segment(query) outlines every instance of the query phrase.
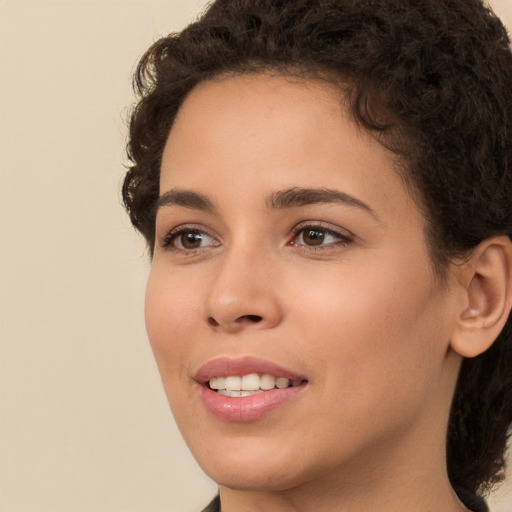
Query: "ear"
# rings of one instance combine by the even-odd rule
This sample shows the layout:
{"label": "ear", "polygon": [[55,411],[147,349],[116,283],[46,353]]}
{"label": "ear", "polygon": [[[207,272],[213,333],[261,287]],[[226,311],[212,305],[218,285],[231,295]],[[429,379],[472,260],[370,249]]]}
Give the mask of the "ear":
{"label": "ear", "polygon": [[462,264],[460,276],[464,294],[464,305],[459,312],[455,329],[450,340],[451,348],[463,357],[474,357],[484,352],[491,346],[502,330],[509,316],[512,306],[512,244],[509,238],[505,236],[488,238],[480,243],[473,251],[470,258]]}

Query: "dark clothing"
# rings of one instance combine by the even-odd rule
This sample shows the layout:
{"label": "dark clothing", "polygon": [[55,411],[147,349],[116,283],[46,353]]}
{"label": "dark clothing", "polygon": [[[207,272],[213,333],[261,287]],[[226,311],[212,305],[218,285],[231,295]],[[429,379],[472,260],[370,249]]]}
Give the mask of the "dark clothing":
{"label": "dark clothing", "polygon": [[218,495],[213,499],[213,501],[201,512],[220,512],[220,499]]}
{"label": "dark clothing", "polygon": [[[486,504],[483,499],[476,495],[464,489],[456,489],[456,493],[463,504],[473,512],[490,512]],[[214,499],[202,512],[220,512],[220,499],[218,495]]]}

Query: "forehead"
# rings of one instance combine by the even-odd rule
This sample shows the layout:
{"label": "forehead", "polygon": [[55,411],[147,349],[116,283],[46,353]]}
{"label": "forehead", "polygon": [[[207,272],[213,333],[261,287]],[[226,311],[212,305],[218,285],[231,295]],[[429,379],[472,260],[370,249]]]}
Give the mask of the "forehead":
{"label": "forehead", "polygon": [[193,89],[182,105],[170,132],[162,159],[161,194],[175,187],[196,189],[214,196],[220,191],[250,200],[261,192],[267,196],[277,190],[294,186],[300,187],[340,189],[368,204],[375,201],[398,208],[411,208],[409,196],[397,174],[394,155],[377,142],[367,131],[360,129],[349,114],[346,99],[341,88],[325,81],[265,75],[243,75],[226,77],[201,83]]}
{"label": "forehead", "polygon": [[330,83],[289,77],[251,74],[222,77],[211,81],[202,82],[194,88],[182,104],[170,133],[165,152],[185,149],[179,146],[185,137],[195,136],[195,145],[211,144],[217,153],[229,148],[230,143],[236,143],[239,152],[245,154],[246,161],[250,158],[256,145],[265,145],[268,153],[272,151],[280,155],[295,142],[299,141],[306,144],[306,149],[312,149],[313,144],[318,147],[319,141],[335,134],[330,128],[339,121],[340,117],[345,117],[344,96],[338,88]]}

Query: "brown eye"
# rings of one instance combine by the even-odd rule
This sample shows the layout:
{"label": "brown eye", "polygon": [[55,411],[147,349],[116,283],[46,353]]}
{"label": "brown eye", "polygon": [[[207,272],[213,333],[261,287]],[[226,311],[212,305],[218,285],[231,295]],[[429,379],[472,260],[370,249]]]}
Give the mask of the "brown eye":
{"label": "brown eye", "polygon": [[311,225],[300,227],[295,231],[295,235],[291,244],[297,246],[309,247],[312,248],[325,249],[348,245],[353,239],[351,236],[337,232],[333,230],[325,228],[321,226]]}
{"label": "brown eye", "polygon": [[202,234],[197,231],[189,232],[183,233],[178,237],[179,243],[183,249],[195,249],[201,246],[203,239]]}
{"label": "brown eye", "polygon": [[184,251],[189,251],[218,245],[218,242],[212,237],[203,231],[195,229],[182,229],[170,235],[164,244],[164,246],[173,248]]}
{"label": "brown eye", "polygon": [[320,245],[324,242],[325,238],[325,231],[317,229],[305,229],[302,234],[302,240],[305,245],[315,246]]}

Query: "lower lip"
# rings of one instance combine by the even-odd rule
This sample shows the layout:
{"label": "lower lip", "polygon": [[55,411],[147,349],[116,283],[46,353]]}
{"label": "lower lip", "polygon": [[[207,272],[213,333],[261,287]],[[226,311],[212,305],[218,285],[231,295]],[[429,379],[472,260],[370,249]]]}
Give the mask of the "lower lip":
{"label": "lower lip", "polygon": [[222,420],[236,422],[247,422],[257,420],[294,398],[304,390],[306,383],[301,385],[282,389],[275,389],[259,393],[245,397],[228,397],[211,390],[207,385],[201,385],[200,388],[201,397],[205,406],[213,415]]}

